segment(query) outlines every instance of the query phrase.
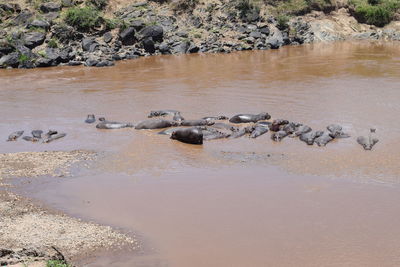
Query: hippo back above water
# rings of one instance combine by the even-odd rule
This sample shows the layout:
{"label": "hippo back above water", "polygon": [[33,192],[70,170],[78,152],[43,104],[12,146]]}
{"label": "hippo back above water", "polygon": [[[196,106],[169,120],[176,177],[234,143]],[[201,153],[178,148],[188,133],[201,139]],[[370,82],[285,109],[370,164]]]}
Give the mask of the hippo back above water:
{"label": "hippo back above water", "polygon": [[253,123],[263,120],[269,120],[271,117],[268,113],[264,112],[263,113],[257,114],[239,114],[232,117],[229,121],[229,122],[234,123],[246,123],[255,122]]}
{"label": "hippo back above water", "polygon": [[179,126],[179,123],[175,121],[163,120],[147,120],[141,122],[135,126],[135,129],[159,129],[166,128],[174,126]]}

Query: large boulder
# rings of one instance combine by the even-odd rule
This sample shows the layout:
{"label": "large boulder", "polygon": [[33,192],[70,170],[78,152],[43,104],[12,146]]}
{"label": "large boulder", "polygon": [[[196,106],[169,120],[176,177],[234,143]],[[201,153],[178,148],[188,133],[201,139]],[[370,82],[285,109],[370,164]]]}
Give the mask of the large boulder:
{"label": "large boulder", "polygon": [[0,67],[4,68],[7,67],[14,67],[14,68],[18,67],[19,63],[19,58],[20,56],[18,52],[13,52],[0,58]]}
{"label": "large boulder", "polygon": [[44,20],[40,20],[37,19],[33,20],[33,21],[29,23],[27,27],[30,28],[38,28],[42,29],[47,30],[50,28],[50,24],[46,21]]}
{"label": "large boulder", "polygon": [[24,43],[26,47],[31,48],[31,49],[40,45],[43,44],[44,41],[46,37],[44,33],[38,32],[29,32],[24,35]]}
{"label": "large boulder", "polygon": [[141,30],[140,34],[144,40],[145,39],[150,37],[156,42],[162,42],[164,32],[162,27],[158,25],[154,25],[152,26],[148,26]]}
{"label": "large boulder", "polygon": [[142,43],[144,48],[146,52],[147,52],[151,54],[153,54],[155,51],[155,44],[152,38],[150,37],[147,38],[142,41]]}
{"label": "large boulder", "polygon": [[82,41],[82,48],[84,51],[93,52],[98,48],[98,44],[94,39],[90,38],[84,38]]}
{"label": "large boulder", "polygon": [[48,2],[40,5],[40,9],[43,13],[56,12],[60,11],[62,7],[61,4],[61,3],[52,2]]}
{"label": "large boulder", "polygon": [[136,42],[135,29],[132,27],[128,27],[119,34],[120,36],[121,41],[123,45],[132,45]]}

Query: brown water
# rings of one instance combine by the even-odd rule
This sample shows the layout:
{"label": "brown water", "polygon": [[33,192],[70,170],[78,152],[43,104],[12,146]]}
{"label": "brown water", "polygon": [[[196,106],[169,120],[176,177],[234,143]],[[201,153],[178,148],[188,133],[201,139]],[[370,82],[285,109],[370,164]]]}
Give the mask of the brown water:
{"label": "brown water", "polygon": [[[400,114],[400,47],[398,43],[340,43],[332,45],[289,47],[274,51],[236,53],[227,55],[161,56],[122,62],[111,68],[98,69],[74,67],[27,70],[4,70],[0,72],[0,109],[2,116],[0,132],[4,139],[15,129],[53,128],[68,132],[67,138],[47,145],[31,144],[23,141],[1,144],[0,153],[21,151],[89,149],[107,152],[94,169],[70,178],[49,181],[24,188],[26,193],[70,214],[138,233],[144,239],[144,252],[115,257],[109,256],[85,262],[94,266],[381,266],[398,266],[400,262],[400,142],[400,127],[397,122]],[[185,118],[197,118],[209,115],[268,112],[275,118],[282,118],[305,123],[316,129],[322,129],[332,123],[340,123],[353,137],[329,143],[325,148],[309,147],[298,140],[286,138],[280,143],[273,143],[267,134],[256,139],[216,140],[197,147],[176,142],[154,132],[129,129],[102,131],[83,123],[87,113],[94,113],[115,120],[136,122],[145,118],[150,109],[179,109]],[[372,151],[364,151],[354,140],[359,134],[367,134],[370,127],[376,127],[380,141]]]}

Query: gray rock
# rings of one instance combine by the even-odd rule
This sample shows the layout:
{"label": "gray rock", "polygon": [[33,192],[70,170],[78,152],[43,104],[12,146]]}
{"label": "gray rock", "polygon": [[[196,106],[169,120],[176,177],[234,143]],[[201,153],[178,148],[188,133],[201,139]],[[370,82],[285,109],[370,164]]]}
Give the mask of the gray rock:
{"label": "gray rock", "polygon": [[141,20],[133,20],[130,24],[130,26],[134,28],[136,31],[140,31],[142,29],[146,26],[145,22]]}
{"label": "gray rock", "polygon": [[85,65],[91,67],[96,66],[100,62],[98,58],[93,57],[89,57],[85,62]]}
{"label": "gray rock", "polygon": [[270,30],[269,30],[268,26],[263,26],[265,27],[262,27],[258,30],[263,34],[264,34],[268,36],[270,34]]}
{"label": "gray rock", "polygon": [[0,67],[14,67],[14,68],[18,67],[19,63],[19,54],[18,52],[14,52],[0,58]]}
{"label": "gray rock", "polygon": [[147,38],[142,41],[143,48],[145,49],[146,53],[147,52],[151,54],[153,54],[155,51],[155,44],[152,38],[150,37]]}
{"label": "gray rock", "polygon": [[53,63],[52,59],[44,57],[41,57],[37,59],[35,63],[36,65],[36,67],[49,67],[53,65]]}
{"label": "gray rock", "polygon": [[82,48],[84,51],[93,52],[97,49],[98,45],[98,44],[94,39],[90,38],[84,38],[82,41]]}
{"label": "gray rock", "polygon": [[188,52],[191,53],[198,53],[200,49],[200,48],[193,43],[191,43],[188,49]]}
{"label": "gray rock", "polygon": [[28,21],[32,18],[33,14],[31,11],[27,10],[24,10],[14,18],[13,23],[15,25],[26,25]]}
{"label": "gray rock", "polygon": [[257,31],[252,31],[254,32],[251,32],[249,36],[254,38],[257,39],[261,38],[262,37],[261,32]]}
{"label": "gray rock", "polygon": [[148,26],[143,29],[140,33],[143,39],[145,39],[149,37],[152,37],[153,41],[158,42],[162,42],[164,32],[162,27],[158,25],[153,25],[155,26]]}
{"label": "gray rock", "polygon": [[177,32],[176,35],[183,38],[187,38],[188,37],[188,33],[187,32],[179,31],[181,32]]}
{"label": "gray rock", "polygon": [[161,43],[159,47],[159,51],[163,54],[169,54],[170,52],[170,48],[168,44],[166,43]]}
{"label": "gray rock", "polygon": [[24,35],[24,42],[25,46],[32,49],[33,48],[40,45],[44,43],[45,37],[46,37],[44,33],[38,32],[29,32]]}
{"label": "gray rock", "polygon": [[50,28],[50,24],[47,21],[35,19],[36,20],[34,20],[28,24],[28,28],[32,28],[32,27],[36,28],[40,28],[46,30],[48,30]]}
{"label": "gray rock", "polygon": [[121,32],[119,36],[120,36],[121,41],[123,45],[132,45],[136,42],[135,29],[132,27],[128,27],[128,28]]}
{"label": "gray rock", "polygon": [[183,54],[187,52],[189,47],[189,43],[187,42],[179,42],[175,44],[172,48],[172,52],[175,54]]}
{"label": "gray rock", "polygon": [[284,38],[280,38],[276,36],[272,36],[274,37],[269,38],[266,43],[271,49],[278,49],[284,44],[283,39]]}
{"label": "gray rock", "polygon": [[62,7],[70,7],[74,6],[74,1],[72,0],[63,0],[61,1]]}
{"label": "gray rock", "polygon": [[52,2],[47,2],[49,3],[44,3],[40,5],[40,9],[43,13],[56,12],[60,11],[61,9],[61,5],[60,3]]}
{"label": "gray rock", "polygon": [[102,60],[95,65],[97,67],[104,67],[113,66],[114,64],[114,62],[109,60]]}
{"label": "gray rock", "polygon": [[112,41],[113,37],[111,33],[112,32],[107,32],[103,35],[103,39],[105,43],[110,43]]}

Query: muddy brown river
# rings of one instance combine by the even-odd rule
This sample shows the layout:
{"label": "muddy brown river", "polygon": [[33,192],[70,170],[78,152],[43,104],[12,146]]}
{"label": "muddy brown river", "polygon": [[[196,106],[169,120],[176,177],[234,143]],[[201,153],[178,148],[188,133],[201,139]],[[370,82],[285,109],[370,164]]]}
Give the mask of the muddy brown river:
{"label": "muddy brown river", "polygon": [[[89,149],[100,152],[102,156],[87,170],[76,170],[76,175],[69,178],[44,178],[23,187],[23,193],[74,216],[108,225],[134,233],[142,239],[143,249],[137,252],[112,253],[81,261],[84,266],[196,267],[289,266],[400,266],[400,47],[399,43],[338,43],[283,48],[279,50],[212,55],[158,56],[122,62],[111,68],[59,67],[46,69],[0,70],[0,132],[4,141],[10,132],[22,129],[56,129],[68,133],[67,137],[46,145],[24,142],[1,142],[0,152]],[[268,133],[256,139],[214,140],[198,146],[179,143],[153,131],[128,129],[114,130],[100,130],[83,122],[87,114],[92,113],[112,120],[137,122],[146,118],[149,111],[156,109],[178,109],[187,120],[214,115],[268,112],[275,118],[282,118],[306,124],[317,130],[333,123],[339,123],[353,137],[332,142],[325,147],[309,146],[297,139],[287,138],[275,144]],[[371,127],[376,128],[380,141],[372,151],[365,151],[356,142],[356,136],[366,135]]]}

